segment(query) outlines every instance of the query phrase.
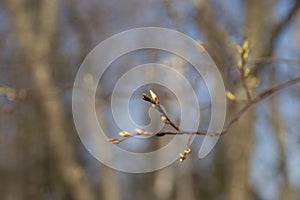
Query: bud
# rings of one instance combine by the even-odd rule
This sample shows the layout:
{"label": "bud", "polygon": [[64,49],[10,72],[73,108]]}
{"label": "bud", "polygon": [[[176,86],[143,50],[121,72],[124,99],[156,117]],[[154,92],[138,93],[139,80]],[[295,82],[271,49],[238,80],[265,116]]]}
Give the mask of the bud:
{"label": "bud", "polygon": [[238,68],[241,69],[243,66],[242,60],[240,58],[237,63]]}
{"label": "bud", "polygon": [[249,77],[248,76],[250,73],[250,69],[249,68],[245,68],[243,76],[245,77]]}
{"label": "bud", "polygon": [[237,51],[239,54],[243,54],[243,50],[244,51],[242,47],[239,45],[236,46]]}
{"label": "bud", "polygon": [[126,137],[134,136],[130,133],[125,131],[121,131],[120,133],[119,131],[119,136]]}
{"label": "bud", "polygon": [[229,91],[226,91],[226,95],[228,99],[234,102],[238,100],[237,99],[235,95]]}
{"label": "bud", "polygon": [[157,104],[159,103],[157,95],[151,90],[150,89],[150,94],[154,102]]}
{"label": "bud", "polygon": [[169,124],[170,123],[167,117],[163,115],[161,115],[161,119],[164,123]]}
{"label": "bud", "polygon": [[248,58],[249,54],[249,50],[245,50],[244,54],[243,52],[243,57],[242,57],[245,62]]}
{"label": "bud", "polygon": [[138,134],[142,135],[146,135],[150,133],[149,132],[143,129],[139,128],[135,128],[135,130]]}
{"label": "bud", "polygon": [[245,50],[249,49],[249,41],[247,40],[245,40],[242,46],[243,49]]}
{"label": "bud", "polygon": [[186,155],[187,154],[190,154],[191,152],[191,150],[188,146],[185,150]]}
{"label": "bud", "polygon": [[251,88],[256,88],[259,84],[259,82],[257,78],[253,77],[250,78],[246,80],[248,81],[246,82],[248,87]]}
{"label": "bud", "polygon": [[143,98],[142,99],[146,101],[151,101],[151,99],[147,94],[143,93],[142,94]]}
{"label": "bud", "polygon": [[184,154],[180,153],[180,160],[178,161],[183,162],[186,158],[186,154]]}
{"label": "bud", "polygon": [[122,141],[116,138],[109,138],[108,141],[113,144],[117,144],[121,142]]}

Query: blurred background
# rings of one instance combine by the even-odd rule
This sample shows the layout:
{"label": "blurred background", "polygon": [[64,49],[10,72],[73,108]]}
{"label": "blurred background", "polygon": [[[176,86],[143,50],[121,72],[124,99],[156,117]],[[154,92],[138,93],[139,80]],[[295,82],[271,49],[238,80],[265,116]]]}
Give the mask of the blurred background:
{"label": "blurred background", "polygon": [[[300,85],[295,84],[256,104],[232,126],[228,133],[220,139],[213,151],[204,159],[198,159],[196,151],[182,163],[177,162],[159,171],[141,174],[129,174],[110,169],[91,156],[79,140],[72,116],[72,87],[77,71],[84,59],[95,46],[112,35],[132,28],[148,26],[166,27],[180,31],[197,40],[202,41],[205,48],[218,66],[224,80],[225,87],[241,99],[246,98],[236,65],[237,52],[234,45],[241,44],[247,38],[250,43],[250,53],[248,66],[255,81],[252,91],[253,95],[300,75],[300,33],[300,0],[226,0],[222,1],[186,0],[152,0],[148,1],[134,0],[62,0],[5,0],[0,3],[0,199],[8,200],[29,199],[87,200],[176,199],[181,200],[208,199],[223,200],[278,199],[300,200]],[[113,120],[110,108],[110,103],[112,91],[119,77],[133,66],[147,62],[164,63],[180,71],[191,80],[193,87],[197,88],[202,119],[200,129],[206,129],[210,118],[209,95],[201,77],[195,77],[192,69],[180,59],[168,53],[151,50],[142,50],[124,56],[112,64],[100,81],[96,97],[96,107],[99,121],[106,126],[107,137],[116,137],[119,130]],[[155,85],[147,85],[140,88],[132,95],[131,108],[133,118],[142,125],[149,121],[147,110],[149,105],[142,102],[140,94],[152,88],[156,91],[172,119],[180,122],[180,112],[176,98],[167,88]],[[170,138],[164,137],[144,140],[142,145],[133,146],[123,142],[120,147],[138,152],[159,148],[161,141],[167,142]],[[228,102],[228,119],[244,105]],[[192,146],[197,150],[203,136],[198,136]],[[152,76],[157,79],[164,78],[154,72]]]}

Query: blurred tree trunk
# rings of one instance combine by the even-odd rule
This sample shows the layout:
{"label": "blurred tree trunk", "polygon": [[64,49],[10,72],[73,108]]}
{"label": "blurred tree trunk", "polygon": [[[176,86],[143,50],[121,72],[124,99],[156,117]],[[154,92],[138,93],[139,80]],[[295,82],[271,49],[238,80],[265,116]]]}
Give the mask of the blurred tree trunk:
{"label": "blurred tree trunk", "polygon": [[197,23],[205,35],[206,40],[205,44],[205,48],[216,64],[222,73],[228,66],[232,67],[233,61],[234,50],[231,45],[232,43],[228,35],[228,32],[218,23],[210,9],[209,10],[208,3],[204,0],[198,0],[197,7],[197,13],[196,17]]}
{"label": "blurred tree trunk", "polygon": [[[233,125],[228,134],[224,136],[225,147],[226,151],[227,165],[225,185],[226,189],[226,195],[227,199],[242,199],[244,200],[251,199],[251,190],[249,187],[250,167],[250,163],[252,152],[253,135],[254,113],[254,109],[250,109],[245,116],[239,119],[237,123]],[[228,33],[217,22],[214,17],[205,4],[205,3],[200,0],[198,15],[199,24],[204,31],[208,42],[207,49],[221,71],[224,72],[228,67],[232,68],[236,63],[233,58],[232,43],[229,39]],[[256,0],[255,1],[249,0],[245,6],[247,11],[245,33],[251,45],[250,59],[260,57],[264,49],[263,43],[265,35],[265,27],[264,20],[269,11],[267,3]],[[227,85],[228,88],[237,87],[232,91],[242,98],[246,99],[244,88],[240,85],[233,84],[233,80],[228,80]],[[237,105],[229,106],[228,114],[230,119],[233,114],[241,108]]]}
{"label": "blurred tree trunk", "polygon": [[[247,112],[245,116],[241,117],[237,123],[232,128],[225,138],[228,162],[227,170],[227,176],[228,176],[226,185],[227,189],[227,199],[242,199],[244,200],[253,199],[251,189],[249,185],[250,183],[250,171],[252,150],[253,146],[254,124],[255,109],[252,108]],[[260,57],[264,49],[263,43],[265,36],[265,25],[264,20],[268,15],[269,9],[265,2],[257,0],[249,0],[246,5],[247,7],[245,34],[250,43],[250,55],[249,59]],[[244,94],[242,99],[246,99],[245,91],[243,87],[239,86],[236,91],[236,94]],[[236,109],[229,108],[236,111],[242,108],[239,106],[234,105]]]}
{"label": "blurred tree trunk", "polygon": [[[278,173],[282,174],[282,178],[280,190],[280,199],[295,199],[296,195],[295,194],[288,178],[286,162],[286,153],[284,145],[285,145],[285,142],[288,137],[286,133],[286,128],[281,119],[280,113],[278,109],[279,105],[278,101],[276,96],[274,96],[270,98],[270,114],[269,118],[271,126],[273,129],[274,136],[277,142],[277,146],[279,154]],[[271,85],[274,85],[275,75],[275,70],[271,69],[272,70],[271,75]]]}
{"label": "blurred tree trunk", "polygon": [[[117,200],[121,199],[120,184],[121,186],[118,175],[115,170],[103,165],[99,165],[102,167],[100,168],[101,174],[100,172],[101,179],[101,183],[100,188],[102,199]],[[96,105],[96,109],[99,114],[98,117],[99,121],[104,122],[106,122],[101,124],[101,127],[105,130],[109,130],[105,126],[105,124],[109,124],[110,123],[105,120],[105,113],[106,115],[105,108],[105,101],[99,98],[98,97]],[[113,156],[109,149],[105,151],[106,155]]]}
{"label": "blurred tree trunk", "polygon": [[[181,167],[180,165],[174,169],[177,171],[173,173],[177,174],[175,182],[176,194],[176,199],[179,200],[183,199],[188,200],[195,200],[194,185],[194,180],[192,176],[194,166],[192,161],[193,157],[191,155],[187,160],[186,159]],[[180,82],[175,80],[174,85],[178,84],[176,85],[177,90],[177,95],[180,97],[185,97],[188,99],[185,101],[189,101],[189,91],[187,91],[179,84]],[[177,67],[175,62],[174,66],[178,72],[184,76],[187,76],[188,71],[183,63],[178,62]],[[195,118],[195,116],[191,115],[188,117]],[[182,152],[184,151],[185,147],[180,147],[182,148]],[[192,106],[194,105],[189,105]]]}
{"label": "blurred tree trunk", "polygon": [[[36,18],[28,13],[21,0],[7,0],[6,4],[10,12],[13,26],[20,43],[21,50],[25,60],[25,64],[29,67],[31,78],[33,82],[35,91],[38,95],[39,99],[39,106],[43,115],[41,119],[43,124],[44,122],[47,129],[46,134],[58,171],[65,186],[71,196],[75,199],[81,200],[83,199],[87,200],[94,199],[94,195],[84,180],[84,173],[82,167],[76,162],[74,148],[69,140],[65,130],[63,128],[66,121],[60,99],[59,100],[57,90],[51,76],[51,72],[49,64],[49,58],[50,46],[56,26],[57,5],[57,1],[53,0],[49,1],[45,0],[40,3],[40,11],[38,16],[39,24],[38,32],[34,24]],[[52,95],[45,95],[50,93]]]}

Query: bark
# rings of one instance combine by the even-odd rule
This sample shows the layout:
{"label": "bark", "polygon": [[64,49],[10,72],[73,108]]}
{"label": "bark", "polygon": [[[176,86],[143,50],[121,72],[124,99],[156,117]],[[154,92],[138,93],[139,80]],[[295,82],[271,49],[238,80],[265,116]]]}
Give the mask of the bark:
{"label": "bark", "polygon": [[[286,138],[288,137],[286,133],[286,128],[281,119],[280,113],[278,109],[279,105],[278,101],[276,96],[270,98],[270,112],[271,113],[269,119],[270,123],[273,128],[274,132],[274,136],[277,142],[278,149],[279,155],[279,160],[278,173],[281,173],[282,177],[282,180],[280,190],[280,199],[295,199],[296,195],[295,194],[288,178],[286,162],[286,154],[284,146],[285,144]],[[271,81],[271,85],[273,81],[274,83],[274,71],[272,70],[273,71]]]}
{"label": "bark", "polygon": [[[41,119],[46,124],[47,130],[45,133],[47,137],[52,154],[56,163],[56,166],[60,176],[68,192],[73,198],[78,200],[85,199],[87,200],[94,199],[94,195],[84,180],[84,172],[82,168],[77,162],[75,158],[75,151],[74,147],[68,138],[68,134],[64,128],[64,124],[66,121],[63,107],[58,95],[51,73],[48,56],[50,51],[50,45],[53,38],[52,37],[56,27],[57,6],[58,2],[54,0],[48,1],[46,0],[41,2],[41,9],[39,13],[39,18],[40,22],[38,31],[34,31],[35,29],[33,21],[35,20],[24,8],[24,6],[20,0],[7,0],[5,3],[10,12],[12,24],[20,44],[21,51],[30,72],[31,78],[34,84],[34,88],[39,98],[39,106],[43,115]],[[46,95],[46,93],[50,93],[53,95]]]}
{"label": "bark", "polygon": [[[231,133],[226,136],[227,154],[228,160],[227,173],[227,186],[228,190],[227,195],[227,199],[252,199],[251,189],[249,185],[250,181],[250,162],[252,153],[253,143],[253,133],[254,115],[255,117],[254,109],[250,109],[244,117],[240,118],[238,122],[232,127]],[[264,37],[265,25],[263,20],[267,15],[268,11],[267,7],[264,2],[258,1],[253,1],[249,0],[247,3],[247,14],[246,21],[245,34],[250,42],[251,47],[250,52],[250,58],[248,59],[259,57],[263,51],[262,41],[264,41]],[[243,88],[239,87],[236,92],[238,94],[244,94],[245,92]]]}

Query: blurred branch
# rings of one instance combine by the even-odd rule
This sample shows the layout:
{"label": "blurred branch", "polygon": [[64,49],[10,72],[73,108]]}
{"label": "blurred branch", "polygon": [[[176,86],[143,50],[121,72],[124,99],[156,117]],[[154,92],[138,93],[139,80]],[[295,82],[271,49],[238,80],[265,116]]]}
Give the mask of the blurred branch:
{"label": "blurred branch", "polygon": [[[262,53],[262,56],[268,58],[261,58],[258,60],[262,60],[263,64],[265,62],[264,59],[269,60],[271,61],[273,58],[268,56],[272,56],[276,47],[276,45],[277,41],[281,34],[292,21],[299,12],[300,10],[300,2],[299,0],[295,0],[295,2],[289,13],[279,22],[273,26],[270,35],[269,42],[264,45],[266,45]],[[258,71],[261,70],[260,66],[260,62],[256,62],[257,66],[254,67],[253,72],[254,74],[258,74]],[[289,62],[286,60],[282,60],[279,62]]]}
{"label": "blurred branch", "polygon": [[181,21],[179,15],[175,9],[172,7],[175,5],[173,5],[171,0],[163,0],[163,2],[167,12],[167,14],[170,18],[174,19],[174,20],[176,24],[177,29],[180,31],[182,31],[181,28],[182,30]]}
{"label": "blurred branch", "polygon": [[[205,130],[200,130],[196,132],[184,131],[178,129],[178,131],[176,132],[170,132],[172,131],[164,132],[151,133],[149,132],[141,133],[139,130],[137,134],[126,135],[122,138],[110,138],[109,141],[115,144],[126,140],[132,137],[134,137],[138,135],[148,135],[146,136],[153,135],[159,136],[172,135],[191,135],[189,134],[196,135],[202,135],[217,136],[226,134],[229,130],[232,125],[239,120],[244,113],[253,105],[259,102],[273,94],[289,86],[296,84],[300,82],[300,77],[296,77],[298,78],[295,78],[275,86],[262,92],[259,94],[254,98],[253,98],[245,105],[243,107],[233,118],[228,121],[221,133],[211,132],[209,132]],[[148,101],[152,104],[154,102]]]}
{"label": "blurred branch", "polygon": [[273,27],[270,38],[269,46],[266,50],[265,52],[265,56],[268,56],[272,55],[274,50],[275,50],[276,42],[281,33],[282,33],[291,22],[295,16],[299,13],[300,9],[300,2],[299,0],[295,0],[294,4],[291,10],[290,11],[280,22],[273,26]]}
{"label": "blurred branch", "polygon": [[245,105],[233,118],[229,121],[225,127],[222,132],[222,135],[228,132],[229,128],[248,110],[251,106],[277,92],[287,87],[298,83],[299,81],[300,83],[300,77],[298,77],[285,82],[280,84],[276,86],[266,90],[258,95]]}
{"label": "blurred branch", "polygon": [[[288,175],[288,171],[286,161],[285,140],[286,142],[286,128],[284,122],[284,120],[281,120],[281,114],[279,110],[280,105],[276,97],[272,97],[271,99],[270,97],[270,110],[271,112],[269,118],[270,124],[272,125],[273,129],[273,130],[277,132],[274,136],[277,142],[278,150],[278,168],[277,166],[278,173],[282,175],[282,179],[280,189],[280,195],[281,199],[295,199],[295,195],[292,187],[289,181]],[[274,81],[275,77],[275,70],[272,70],[271,81]]]}
{"label": "blurred branch", "polygon": [[263,57],[259,58],[256,58],[255,60],[255,58],[251,60],[249,60],[249,63],[252,64],[256,65],[263,64],[276,63],[274,62],[279,63],[286,63],[291,64],[300,65],[300,60],[294,59],[277,58],[275,57]]}
{"label": "blurred branch", "polygon": [[205,135],[215,136],[219,135],[223,135],[227,133],[232,125],[239,120],[241,116],[253,105],[259,102],[273,94],[289,86],[296,84],[300,82],[300,77],[298,77],[288,81],[266,90],[258,95],[250,101],[230,120],[229,121],[221,133],[218,133],[208,132],[204,130],[195,132],[162,132],[156,133],[157,136],[172,135],[188,134]]}
{"label": "blurred branch", "polygon": [[179,131],[179,127],[173,123],[167,115],[165,111],[162,109],[161,105],[158,100],[158,98],[155,93],[151,90],[150,91],[151,95],[153,99],[150,98],[147,94],[143,93],[143,100],[151,103],[154,108],[161,114],[161,119],[165,124],[169,124],[171,126],[177,131]]}
{"label": "blurred branch", "polygon": [[12,88],[4,86],[0,87],[0,96],[2,95],[6,96],[8,100],[14,101],[18,99],[24,99],[26,96],[26,90],[23,89],[19,90]]}
{"label": "blurred branch", "polygon": [[213,14],[210,10],[207,5],[207,1],[199,0],[197,4],[197,13],[195,18],[197,21],[198,26],[201,27],[201,31],[203,31],[205,35],[207,43],[206,47],[208,47],[206,49],[212,57],[213,59],[216,63],[219,68],[224,69],[225,65],[233,61],[233,52],[232,43],[228,33],[225,28],[220,25],[215,18]]}

